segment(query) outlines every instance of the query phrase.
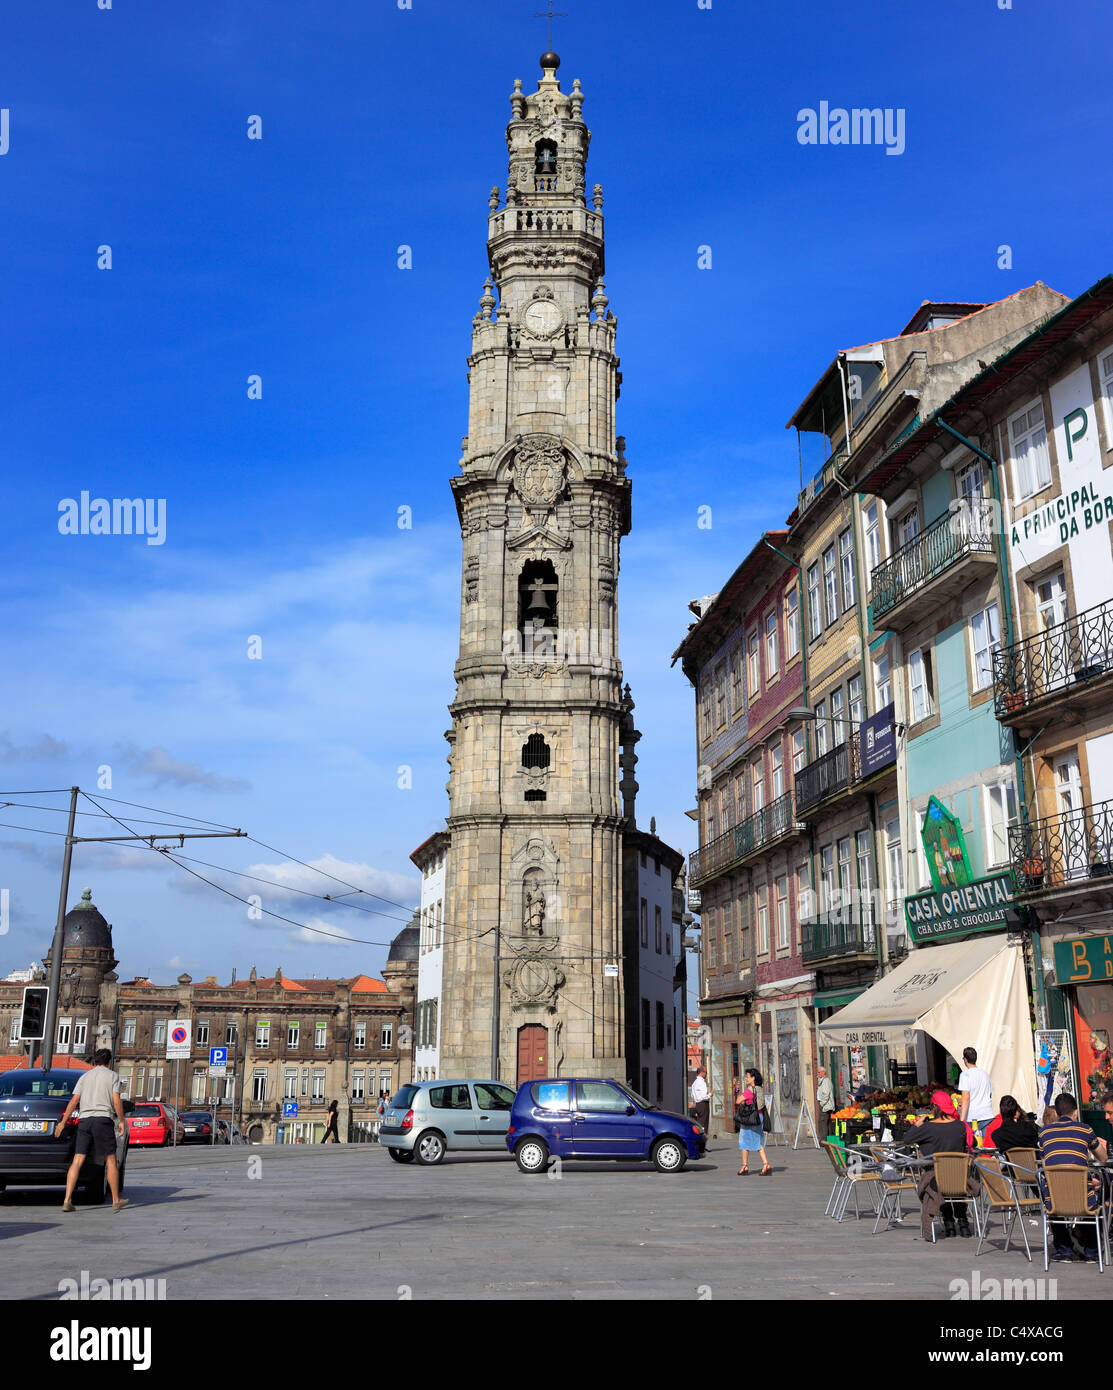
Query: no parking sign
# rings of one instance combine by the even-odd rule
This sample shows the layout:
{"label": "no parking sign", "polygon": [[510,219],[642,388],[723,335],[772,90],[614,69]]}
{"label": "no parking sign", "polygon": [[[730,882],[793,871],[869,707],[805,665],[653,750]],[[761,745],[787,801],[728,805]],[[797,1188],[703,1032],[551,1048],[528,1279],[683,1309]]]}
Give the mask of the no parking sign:
{"label": "no parking sign", "polygon": [[187,1019],[172,1020],[168,1025],[166,1060],[183,1059],[188,1059],[190,1054],[191,1020]]}

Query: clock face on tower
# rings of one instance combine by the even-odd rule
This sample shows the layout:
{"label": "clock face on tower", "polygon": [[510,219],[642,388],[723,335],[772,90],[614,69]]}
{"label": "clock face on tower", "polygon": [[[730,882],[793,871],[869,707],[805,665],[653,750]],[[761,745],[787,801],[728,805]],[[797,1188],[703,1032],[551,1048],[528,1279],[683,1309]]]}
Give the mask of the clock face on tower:
{"label": "clock face on tower", "polygon": [[521,321],[523,326],[532,336],[540,338],[550,338],[563,326],[564,316],[558,305],[549,299],[534,299],[523,312]]}

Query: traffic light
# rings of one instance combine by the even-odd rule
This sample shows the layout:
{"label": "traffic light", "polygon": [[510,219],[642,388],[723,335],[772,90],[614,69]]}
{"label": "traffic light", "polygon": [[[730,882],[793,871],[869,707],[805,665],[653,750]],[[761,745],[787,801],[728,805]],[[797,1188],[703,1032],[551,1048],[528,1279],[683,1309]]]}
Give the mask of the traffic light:
{"label": "traffic light", "polygon": [[20,1041],[39,1041],[44,1038],[49,988],[45,986],[25,986],[20,1024]]}

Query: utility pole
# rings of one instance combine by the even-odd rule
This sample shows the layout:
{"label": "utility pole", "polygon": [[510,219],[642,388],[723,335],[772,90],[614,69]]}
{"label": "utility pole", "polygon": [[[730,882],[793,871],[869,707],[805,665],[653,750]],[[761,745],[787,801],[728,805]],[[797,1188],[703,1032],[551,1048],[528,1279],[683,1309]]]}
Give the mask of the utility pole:
{"label": "utility pole", "polygon": [[81,789],[75,786],[70,789],[71,796],[68,825],[65,843],[57,920],[53,939],[47,1008],[42,1049],[42,1070],[49,1069],[52,1064],[56,1033],[65,917],[69,893],[69,883],[73,844],[82,843],[115,843],[138,841],[147,843],[151,849],[168,850],[170,845],[156,845],[156,841],[177,841],[182,848],[186,839],[244,837],[247,833],[241,829],[203,832],[177,832],[169,834],[124,834],[111,836],[79,837],[74,835],[77,800]]}

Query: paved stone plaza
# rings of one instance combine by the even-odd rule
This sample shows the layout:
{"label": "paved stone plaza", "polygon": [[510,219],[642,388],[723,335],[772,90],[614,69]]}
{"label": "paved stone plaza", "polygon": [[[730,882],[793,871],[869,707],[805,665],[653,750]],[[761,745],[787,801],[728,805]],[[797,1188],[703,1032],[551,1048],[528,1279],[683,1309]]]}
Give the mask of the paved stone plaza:
{"label": "paved stone plaza", "polygon": [[[11,1189],[0,1200],[0,1298],[56,1299],[63,1279],[164,1278],[166,1299],[384,1298],[601,1299],[651,1298],[949,1299],[951,1280],[1044,1278],[1041,1259],[987,1247],[975,1261],[973,1239],[926,1246],[918,1240],[918,1217],[875,1237],[867,1220],[836,1225],[822,1215],[831,1169],[815,1150],[772,1149],[774,1176],[739,1178],[733,1143],[713,1140],[706,1160],[677,1175],[658,1175],[650,1167],[567,1163],[559,1180],[520,1175],[512,1161],[495,1158],[449,1158],[438,1169],[395,1165],[378,1146],[259,1147],[131,1153],[126,1186],[133,1205],[115,1216],[107,1206],[63,1216],[55,1189]],[[1093,1265],[1051,1265],[1059,1299],[1108,1297],[1109,1281]]]}

